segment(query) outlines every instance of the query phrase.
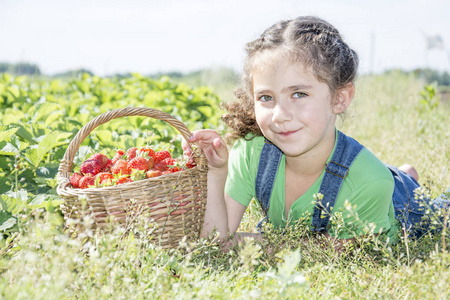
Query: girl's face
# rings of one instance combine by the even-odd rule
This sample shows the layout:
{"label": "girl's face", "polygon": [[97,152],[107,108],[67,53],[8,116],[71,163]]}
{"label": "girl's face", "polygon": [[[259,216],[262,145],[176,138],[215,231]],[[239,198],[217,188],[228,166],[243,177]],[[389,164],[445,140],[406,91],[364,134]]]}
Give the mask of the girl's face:
{"label": "girl's face", "polygon": [[313,157],[322,152],[330,152],[334,146],[335,136],[335,121],[336,115],[333,111],[331,94],[328,85],[319,81],[312,72],[300,63],[293,63],[286,53],[264,52],[256,58],[252,72],[253,96],[255,103],[255,110],[256,120],[265,137],[280,148],[287,157],[298,157],[309,152]]}

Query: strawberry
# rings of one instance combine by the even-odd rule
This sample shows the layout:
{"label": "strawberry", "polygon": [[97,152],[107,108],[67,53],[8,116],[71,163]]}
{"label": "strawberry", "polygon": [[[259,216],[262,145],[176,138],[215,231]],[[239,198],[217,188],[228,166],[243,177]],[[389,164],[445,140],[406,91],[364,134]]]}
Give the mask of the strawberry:
{"label": "strawberry", "polygon": [[115,155],[112,160],[112,164],[115,164],[117,161],[118,160],[122,158],[122,156],[126,153],[122,150],[121,149],[117,150]]}
{"label": "strawberry", "polygon": [[129,161],[134,158],[136,157],[137,148],[136,147],[132,147],[133,148],[129,148],[127,151],[127,156]]}
{"label": "strawberry", "polygon": [[117,185],[129,182],[133,182],[133,180],[131,178],[127,177],[122,177],[118,179],[116,183],[116,185]]}
{"label": "strawberry", "polygon": [[83,162],[80,168],[81,175],[82,174],[86,176],[87,175],[94,176],[99,173],[104,169],[104,165],[101,161],[93,159],[94,160],[87,160]]}
{"label": "strawberry", "polygon": [[166,171],[168,168],[166,164],[162,162],[157,162],[159,163],[155,163],[153,167],[153,169],[158,170],[162,172]]}
{"label": "strawberry", "polygon": [[162,175],[162,172],[160,170],[150,169],[152,170],[147,171],[145,175],[146,175],[146,178],[150,178],[157,177]]}
{"label": "strawberry", "polygon": [[132,170],[141,170],[148,171],[150,168],[148,160],[143,157],[135,157],[128,162],[128,168]]}
{"label": "strawberry", "polygon": [[188,157],[187,157],[185,165],[186,165],[186,167],[190,169],[196,166],[196,164],[192,156]]}
{"label": "strawberry", "polygon": [[172,172],[176,172],[184,170],[183,169],[178,160],[171,158],[166,158],[160,163],[163,163],[167,165],[169,171],[170,170]]}
{"label": "strawberry", "polygon": [[183,171],[182,170],[184,169],[180,166],[174,166],[169,169],[174,173],[175,172]]}
{"label": "strawberry", "polygon": [[80,187],[79,184],[81,178],[84,178],[82,177],[84,176],[79,173],[75,173],[73,174],[72,174],[70,178],[70,182],[73,188],[78,188]]}
{"label": "strawberry", "polygon": [[161,163],[165,163],[164,164],[173,166],[174,165],[177,163],[176,159],[170,158],[166,158],[162,160]]}
{"label": "strawberry", "polygon": [[83,189],[87,188],[91,186],[95,186],[95,178],[91,176],[85,176],[80,179],[79,186],[82,190]]}
{"label": "strawberry", "polygon": [[163,175],[170,174],[173,172],[169,170],[165,170],[167,171],[163,171],[162,174]]}
{"label": "strawberry", "polygon": [[113,165],[112,160],[110,159],[108,159],[108,161],[103,170],[103,172],[111,173],[109,172],[111,172],[111,168]]}
{"label": "strawberry", "polygon": [[155,154],[156,154],[154,150],[149,147],[144,147],[140,149],[140,153],[144,153],[150,157],[155,158]]}
{"label": "strawberry", "polygon": [[101,185],[110,185],[112,182],[114,178],[114,177],[111,173],[105,172],[100,172],[102,173],[98,173],[95,177],[96,181],[98,177],[98,183]]}
{"label": "strawberry", "polygon": [[154,159],[155,158],[151,157],[148,159],[149,169],[153,168],[154,164]]}
{"label": "strawberry", "polygon": [[128,167],[128,161],[127,161],[123,159],[119,159],[111,168],[111,172],[112,174],[127,175],[131,174],[131,170]]}
{"label": "strawberry", "polygon": [[155,163],[157,163],[167,158],[171,158],[171,153],[166,150],[162,150],[157,152],[156,152],[154,160]]}
{"label": "strawberry", "polygon": [[106,166],[108,162],[109,158],[105,155],[101,153],[96,153],[94,154],[87,159],[90,160],[97,160],[101,162],[103,166]]}

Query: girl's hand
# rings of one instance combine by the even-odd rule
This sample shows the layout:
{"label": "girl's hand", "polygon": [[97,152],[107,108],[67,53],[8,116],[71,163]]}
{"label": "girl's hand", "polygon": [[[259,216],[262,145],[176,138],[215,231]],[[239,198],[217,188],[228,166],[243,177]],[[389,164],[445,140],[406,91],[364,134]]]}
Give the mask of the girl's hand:
{"label": "girl's hand", "polygon": [[[200,148],[204,153],[208,161],[208,166],[211,171],[218,169],[222,169],[227,168],[228,155],[228,151],[225,143],[218,133],[213,130],[206,129],[204,130],[200,130],[194,131],[189,139],[189,142],[197,142]],[[192,155],[192,150],[187,142],[184,139],[182,143],[183,152],[184,156],[189,157]]]}

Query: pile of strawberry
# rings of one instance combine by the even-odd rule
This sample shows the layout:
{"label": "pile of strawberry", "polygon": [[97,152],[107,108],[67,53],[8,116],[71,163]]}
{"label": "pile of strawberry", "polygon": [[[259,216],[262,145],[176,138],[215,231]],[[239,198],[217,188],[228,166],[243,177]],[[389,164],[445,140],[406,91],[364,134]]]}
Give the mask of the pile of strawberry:
{"label": "pile of strawberry", "polygon": [[170,152],[163,150],[156,152],[149,147],[144,147],[140,149],[133,147],[125,151],[121,150],[117,150],[115,155],[111,160],[104,154],[100,153],[96,153],[91,156],[81,164],[79,171],[74,173],[70,178],[71,187],[84,189],[91,187],[100,187],[116,185],[159,176],[185,170],[185,169],[194,167],[196,165],[189,162],[185,163],[180,159],[176,159],[172,158]]}

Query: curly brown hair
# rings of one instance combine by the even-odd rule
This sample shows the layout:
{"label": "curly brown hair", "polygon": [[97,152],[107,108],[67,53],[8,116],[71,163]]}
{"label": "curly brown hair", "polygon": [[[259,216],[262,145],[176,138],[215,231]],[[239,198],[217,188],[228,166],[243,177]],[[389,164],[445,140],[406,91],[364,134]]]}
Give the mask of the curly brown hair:
{"label": "curly brown hair", "polygon": [[358,55],[344,42],[343,38],[337,29],[327,22],[317,17],[311,16],[304,16],[289,20],[280,21],[265,30],[259,38],[246,44],[245,50],[247,54],[241,78],[241,85],[234,92],[238,100],[222,105],[227,112],[222,117],[222,121],[228,126],[229,131],[225,137],[228,143],[240,138],[250,138],[263,135],[256,121],[253,96],[252,73],[253,64],[257,55],[267,50],[276,50],[282,47],[294,55],[294,60],[301,63],[312,70],[319,81],[326,83],[334,96],[349,83],[353,83],[356,79],[358,64]]}

